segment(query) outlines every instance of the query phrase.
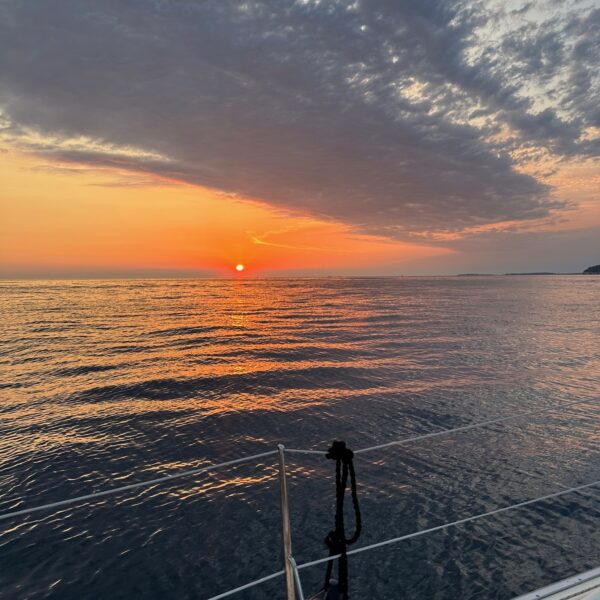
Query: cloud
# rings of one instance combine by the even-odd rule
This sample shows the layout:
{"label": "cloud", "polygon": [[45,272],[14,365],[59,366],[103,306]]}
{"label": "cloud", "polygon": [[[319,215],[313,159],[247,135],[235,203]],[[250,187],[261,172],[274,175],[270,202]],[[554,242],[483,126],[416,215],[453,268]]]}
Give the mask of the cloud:
{"label": "cloud", "polygon": [[[598,156],[600,139],[582,135],[600,123],[597,65],[600,59],[597,31],[600,11],[585,6],[560,12],[517,5],[510,16],[499,6],[448,0],[340,0],[190,1],[140,0],[129,3],[83,0],[39,3],[33,0],[5,0],[0,7],[0,96],[5,136],[62,161],[127,169],[215,188],[227,193],[263,200],[275,206],[349,223],[362,231],[401,238],[416,232],[453,232],[491,223],[541,219],[569,205],[539,180],[520,171],[520,155]],[[510,132],[508,139],[497,140],[503,129]]]}

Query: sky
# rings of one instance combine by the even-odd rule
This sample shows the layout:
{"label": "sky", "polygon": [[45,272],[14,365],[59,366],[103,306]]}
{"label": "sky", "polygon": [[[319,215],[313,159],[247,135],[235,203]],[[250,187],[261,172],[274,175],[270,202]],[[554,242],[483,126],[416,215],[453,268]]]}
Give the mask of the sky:
{"label": "sky", "polygon": [[578,272],[600,261],[600,0],[356,0],[133,0],[129,2],[102,0],[3,0],[0,10],[0,277],[230,276],[239,262],[247,267],[241,276],[402,275],[543,271]]}

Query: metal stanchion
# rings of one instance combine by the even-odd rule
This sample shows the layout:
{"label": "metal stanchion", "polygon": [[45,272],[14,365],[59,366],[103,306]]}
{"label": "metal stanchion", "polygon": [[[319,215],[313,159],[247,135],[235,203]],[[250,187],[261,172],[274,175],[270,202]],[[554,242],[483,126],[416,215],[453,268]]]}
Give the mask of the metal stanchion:
{"label": "metal stanchion", "polygon": [[289,561],[291,564],[293,569],[293,573],[296,585],[296,590],[299,596],[298,600],[305,600],[304,596],[301,582],[298,569],[297,564],[293,556],[289,556]]}
{"label": "metal stanchion", "polygon": [[280,494],[282,524],[282,531],[285,573],[286,577],[287,600],[296,600],[294,585],[294,574],[292,564],[289,559],[292,555],[292,547],[287,488],[284,449],[284,445],[278,444],[279,470]]}

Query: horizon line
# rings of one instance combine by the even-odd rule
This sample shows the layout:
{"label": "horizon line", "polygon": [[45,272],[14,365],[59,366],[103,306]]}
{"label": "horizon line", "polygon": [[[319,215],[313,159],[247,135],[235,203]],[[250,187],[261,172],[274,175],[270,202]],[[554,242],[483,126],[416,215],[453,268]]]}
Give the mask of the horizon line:
{"label": "horizon line", "polygon": [[469,273],[437,274],[433,273],[423,274],[369,275],[345,275],[341,274],[321,275],[294,275],[250,276],[179,276],[175,275],[169,276],[147,276],[139,275],[125,276],[121,275],[109,276],[82,276],[78,277],[70,276],[63,277],[59,276],[29,276],[9,277],[0,275],[0,282],[23,281],[120,281],[137,280],[144,281],[161,280],[166,281],[203,280],[237,281],[283,279],[393,279],[397,278],[458,277],[464,278],[475,277],[486,277],[533,276],[537,277],[550,276],[562,276],[587,275],[582,272],[511,272],[509,273]]}

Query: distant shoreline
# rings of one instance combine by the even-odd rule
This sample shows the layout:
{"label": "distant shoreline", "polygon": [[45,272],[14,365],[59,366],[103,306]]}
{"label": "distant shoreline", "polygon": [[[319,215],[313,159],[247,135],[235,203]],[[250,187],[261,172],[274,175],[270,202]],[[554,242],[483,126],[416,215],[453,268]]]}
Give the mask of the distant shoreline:
{"label": "distant shoreline", "polygon": [[0,282],[28,282],[45,281],[52,282],[69,281],[73,282],[82,281],[208,281],[235,281],[239,282],[263,280],[334,279],[389,279],[448,278],[507,277],[574,276],[589,277],[589,275],[579,272],[563,273],[543,272],[533,273],[469,273],[447,274],[423,274],[415,275],[411,274],[385,275],[269,275],[254,276],[250,275],[239,277],[211,276],[202,275],[198,276],[189,275],[181,276],[151,276],[137,275],[125,276],[121,275],[113,276],[90,276],[78,277],[68,276],[64,277],[58,276],[36,277],[14,277],[0,276]]}
{"label": "distant shoreline", "polygon": [[456,276],[463,277],[485,277],[492,276],[496,277],[513,276],[564,276],[583,275],[583,273],[577,272],[562,273],[552,272],[517,272],[513,273],[496,274],[488,273],[461,273]]}

